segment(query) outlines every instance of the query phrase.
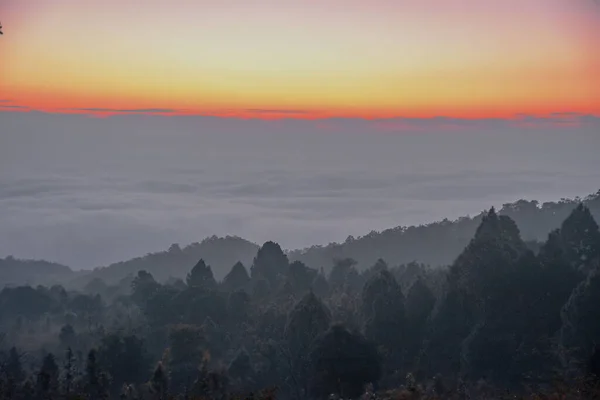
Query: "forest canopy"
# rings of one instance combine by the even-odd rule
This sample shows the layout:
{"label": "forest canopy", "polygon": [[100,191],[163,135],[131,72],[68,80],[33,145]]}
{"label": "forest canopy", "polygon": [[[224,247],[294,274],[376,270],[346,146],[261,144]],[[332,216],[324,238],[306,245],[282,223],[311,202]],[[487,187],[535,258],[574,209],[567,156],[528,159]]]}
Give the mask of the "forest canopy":
{"label": "forest canopy", "polygon": [[[130,279],[141,269],[148,271],[161,283],[174,279],[185,279],[192,266],[202,259],[211,266],[215,279],[222,280],[237,261],[250,266],[260,246],[242,238],[233,236],[221,237],[214,236],[186,246],[172,244],[167,250],[152,253],[89,271],[72,271],[69,267],[44,261],[19,260],[12,257],[0,258],[0,285],[51,285],[59,283],[67,287],[79,289],[99,278],[105,283],[114,285],[126,277]],[[379,232],[372,232],[360,237],[348,237],[344,242],[313,246],[309,248],[284,251],[290,261],[299,261],[314,269],[323,269],[328,272],[334,265],[333,261],[340,259],[353,259],[360,271],[370,268],[381,258],[391,265],[399,265],[414,262],[426,264],[433,267],[450,265],[470,241],[486,212],[473,216],[464,216],[453,221],[445,220],[418,226],[400,226]],[[581,203],[588,207],[596,220],[600,220],[600,191],[584,198],[564,199],[554,202],[540,203],[534,200],[522,200],[505,204],[498,210],[498,214],[508,216],[515,221],[525,242],[534,250],[538,250],[540,245],[551,231],[558,228],[576,206]]]}
{"label": "forest canopy", "polygon": [[[85,398],[165,399],[170,398],[227,399],[242,398],[321,399],[332,395],[350,399],[364,395],[385,398],[448,398],[471,396],[477,398],[508,391],[515,395],[553,392],[558,382],[577,390],[593,390],[600,375],[600,324],[600,232],[597,222],[599,196],[538,206],[535,202],[519,202],[496,209],[492,208],[477,217],[379,233],[320,249],[332,257],[327,264],[310,264],[303,258],[317,249],[286,253],[275,240],[252,249],[240,238],[214,238],[183,249],[175,245],[168,251],[123,264],[123,276],[106,272],[115,266],[74,278],[84,285],[12,285],[0,290],[0,398],[33,399]],[[445,265],[385,256],[420,237],[421,254],[449,251],[476,224],[461,250]],[[230,270],[216,275],[209,257],[196,257],[197,247],[225,246],[231,240],[245,250],[230,254]],[[72,275],[68,268],[49,263],[29,262],[28,268],[51,269],[64,278]],[[173,276],[167,268],[169,259],[189,260],[186,271]],[[359,261],[350,255],[377,239],[383,244]],[[4,259],[0,268],[13,268],[17,260]],[[163,262],[160,280],[154,270]]]}

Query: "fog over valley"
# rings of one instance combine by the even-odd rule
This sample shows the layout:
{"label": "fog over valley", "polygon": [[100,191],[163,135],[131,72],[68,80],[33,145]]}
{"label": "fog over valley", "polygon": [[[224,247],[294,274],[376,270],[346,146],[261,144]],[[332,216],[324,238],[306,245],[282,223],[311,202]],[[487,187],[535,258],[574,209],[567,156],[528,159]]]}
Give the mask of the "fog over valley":
{"label": "fog over valley", "polygon": [[372,231],[479,214],[482,210],[524,198],[543,202],[595,193],[600,186],[600,119],[584,117],[565,120],[525,119],[521,121],[402,120],[376,121],[347,120],[305,121],[293,120],[257,121],[196,117],[165,117],[141,115],[121,115],[108,118],[37,113],[5,113],[0,114],[0,256],[52,260],[79,270],[93,268],[168,248],[171,243],[189,244],[211,236],[235,235],[259,244],[272,239],[288,250],[346,240],[347,235],[362,236]]}

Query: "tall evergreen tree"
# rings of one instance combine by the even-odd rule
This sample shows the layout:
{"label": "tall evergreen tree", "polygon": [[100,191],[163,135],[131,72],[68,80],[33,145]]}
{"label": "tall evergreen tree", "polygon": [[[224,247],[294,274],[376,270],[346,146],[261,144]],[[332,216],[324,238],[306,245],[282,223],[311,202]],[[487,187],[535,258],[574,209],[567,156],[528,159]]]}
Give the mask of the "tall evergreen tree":
{"label": "tall evergreen tree", "polygon": [[366,340],[359,332],[351,332],[341,325],[335,325],[318,338],[311,353],[312,367],[312,392],[319,397],[327,396],[333,393],[339,395],[343,398],[355,398],[361,395],[367,383],[376,383],[381,375],[380,358],[375,345]]}
{"label": "tall evergreen tree", "polygon": [[169,381],[168,377],[167,372],[162,363],[160,361],[156,367],[153,373],[152,377],[150,381],[150,386],[153,392],[158,396],[158,400],[166,400],[168,395]]}
{"label": "tall evergreen tree", "polygon": [[37,392],[40,399],[52,399],[59,395],[59,368],[56,363],[55,357],[52,353],[48,353],[43,359],[41,368],[37,376]]}
{"label": "tall evergreen tree", "polygon": [[365,324],[364,331],[367,338],[377,345],[382,347],[385,358],[386,369],[395,370],[403,368],[405,353],[405,338],[406,322],[404,304],[404,297],[400,287],[391,273],[386,269],[381,269],[378,273],[371,277],[364,287],[362,293],[362,311]]}
{"label": "tall evergreen tree", "polygon": [[284,275],[287,271],[289,264],[289,260],[281,248],[276,242],[268,241],[259,249],[251,267],[251,276],[253,280],[264,279],[270,284],[271,288],[274,288],[280,276]]}
{"label": "tall evergreen tree", "polygon": [[211,267],[205,263],[204,259],[200,259],[187,276],[186,282],[189,287],[209,289],[214,288],[216,284]]}
{"label": "tall evergreen tree", "polygon": [[232,268],[230,272],[224,277],[222,285],[224,289],[230,291],[234,291],[246,288],[250,280],[249,275],[245,267],[241,262],[237,262]]}
{"label": "tall evergreen tree", "polygon": [[287,344],[287,350],[285,355],[288,359],[288,367],[290,375],[296,390],[296,396],[304,398],[308,395],[309,382],[308,375],[310,367],[309,355],[312,348],[317,337],[327,330],[331,322],[331,316],[329,311],[321,301],[312,292],[308,292],[294,307],[289,314],[284,333]]}
{"label": "tall evergreen tree", "polygon": [[76,369],[76,360],[71,347],[68,347],[65,356],[65,360],[63,368],[63,392],[68,399],[71,396],[73,388],[73,384],[75,379]]}

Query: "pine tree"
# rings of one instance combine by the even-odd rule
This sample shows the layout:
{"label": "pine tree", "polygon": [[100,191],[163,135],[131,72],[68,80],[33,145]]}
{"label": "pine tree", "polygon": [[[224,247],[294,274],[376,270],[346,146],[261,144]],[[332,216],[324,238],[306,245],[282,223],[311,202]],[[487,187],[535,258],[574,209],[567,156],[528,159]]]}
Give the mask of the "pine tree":
{"label": "pine tree", "polygon": [[68,346],[65,357],[64,372],[63,386],[65,395],[68,396],[70,395],[73,388],[73,383],[75,375],[75,358],[72,349]]}
{"label": "pine tree", "polygon": [[100,369],[97,360],[97,352],[93,348],[88,354],[86,366],[85,385],[85,390],[90,400],[99,400],[107,398],[108,382],[108,377]]}
{"label": "pine tree", "polygon": [[186,282],[189,287],[204,288],[213,288],[216,284],[211,267],[205,263],[204,259],[200,259],[196,265],[192,269],[186,278]]}
{"label": "pine tree", "polygon": [[40,399],[52,399],[59,393],[59,368],[56,363],[56,359],[52,353],[50,353],[44,357],[41,368],[37,376],[37,392]]}
{"label": "pine tree", "polygon": [[16,384],[20,384],[24,380],[25,376],[22,366],[21,359],[22,355],[19,353],[15,347],[12,347],[9,352],[8,358],[6,364],[6,373],[9,379],[13,381]]}
{"label": "pine tree", "polygon": [[165,369],[163,366],[162,362],[159,362],[154,372],[150,382],[150,385],[154,393],[158,394],[159,400],[163,400],[167,398],[168,388],[168,377]]}
{"label": "pine tree", "polygon": [[237,262],[232,268],[230,272],[224,277],[223,282],[223,289],[230,291],[234,291],[245,288],[250,280],[249,275],[245,267],[241,262]]}

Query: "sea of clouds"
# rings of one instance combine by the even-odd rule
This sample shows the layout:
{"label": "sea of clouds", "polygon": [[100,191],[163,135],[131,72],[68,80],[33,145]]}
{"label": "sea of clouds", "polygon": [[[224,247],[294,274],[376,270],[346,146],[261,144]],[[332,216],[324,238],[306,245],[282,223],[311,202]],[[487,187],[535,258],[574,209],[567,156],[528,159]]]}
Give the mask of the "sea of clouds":
{"label": "sea of clouds", "polygon": [[91,268],[166,248],[172,243],[188,244],[211,235],[237,235],[259,243],[274,239],[287,249],[344,240],[348,235],[357,236],[389,227],[422,223],[476,213],[488,207],[523,198],[544,201],[589,194],[600,189],[600,120],[590,117],[557,117],[551,121],[526,118],[520,121],[391,120],[383,121],[331,120],[318,122],[285,120],[277,121],[230,120],[214,118],[123,115],[107,118],[72,115],[0,112],[0,255],[53,260],[77,268]]}

